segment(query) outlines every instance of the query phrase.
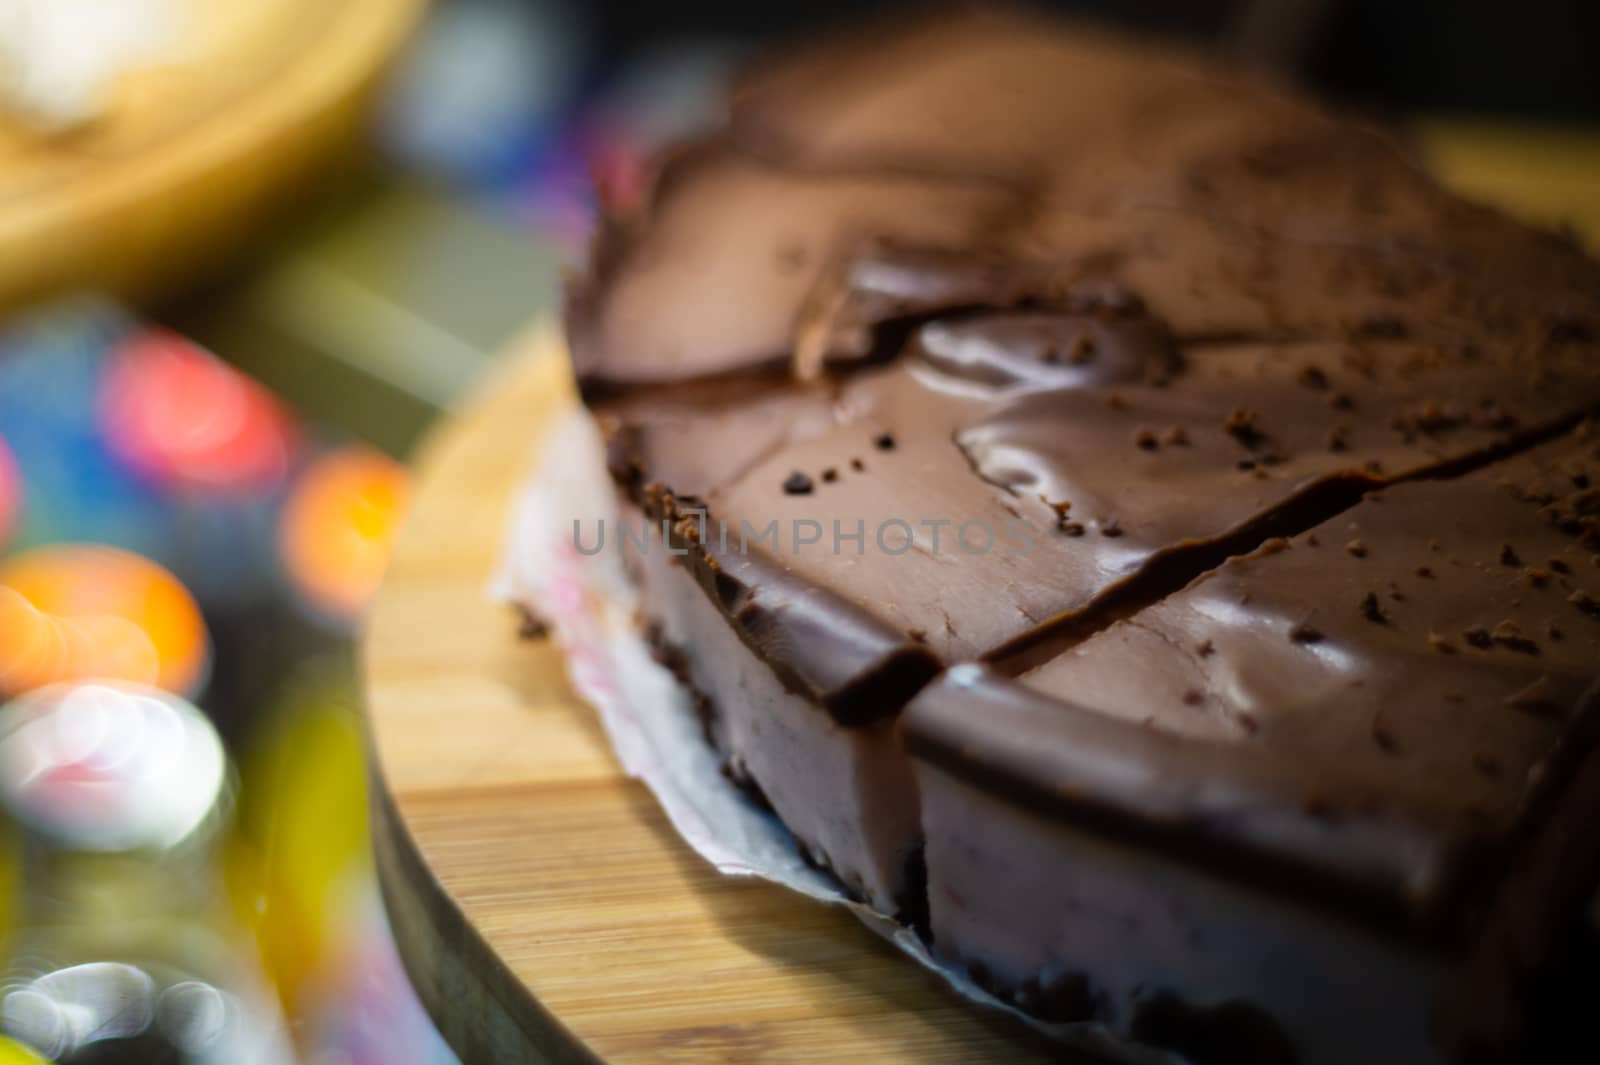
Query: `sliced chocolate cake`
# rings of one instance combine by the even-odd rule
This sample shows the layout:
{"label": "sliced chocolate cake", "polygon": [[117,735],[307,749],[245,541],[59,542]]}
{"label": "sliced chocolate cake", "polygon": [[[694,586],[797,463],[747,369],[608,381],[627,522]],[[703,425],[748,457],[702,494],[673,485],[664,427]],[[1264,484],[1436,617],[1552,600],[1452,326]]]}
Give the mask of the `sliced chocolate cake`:
{"label": "sliced chocolate cake", "polygon": [[1600,840],[1581,826],[1600,779],[1593,748],[1600,661],[1600,463],[1587,420],[1600,410],[1600,267],[1569,243],[1450,197],[1387,137],[1196,58],[1013,15],[965,15],[776,56],[738,87],[725,128],[664,158],[642,207],[609,215],[568,307],[573,359],[632,523],[665,530],[665,540],[625,540],[655,640],[705,706],[707,734],[734,776],[761,793],[808,853],[863,900],[912,924],[992,990],[1042,1019],[1093,1020],[1207,1063],[1420,1061],[1513,1054],[1534,1029],[1527,988],[1576,940],[1600,873]]}

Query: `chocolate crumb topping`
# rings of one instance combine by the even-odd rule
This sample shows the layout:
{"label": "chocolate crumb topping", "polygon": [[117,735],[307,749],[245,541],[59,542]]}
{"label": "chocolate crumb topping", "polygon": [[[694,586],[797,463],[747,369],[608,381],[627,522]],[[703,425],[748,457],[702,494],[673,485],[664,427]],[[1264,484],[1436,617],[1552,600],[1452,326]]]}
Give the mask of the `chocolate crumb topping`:
{"label": "chocolate crumb topping", "polygon": [[1595,617],[1600,617],[1600,601],[1588,592],[1580,589],[1573,592],[1568,598],[1568,602],[1576,607],[1585,614]]}
{"label": "chocolate crumb topping", "polygon": [[1140,450],[1153,451],[1158,448],[1159,442],[1156,433],[1148,428],[1138,428],[1134,435],[1134,443]]}
{"label": "chocolate crumb topping", "polygon": [[800,471],[794,471],[783,482],[782,489],[785,494],[792,495],[806,495],[812,492],[814,488],[812,478]]}
{"label": "chocolate crumb topping", "polygon": [[1473,626],[1463,630],[1462,635],[1463,640],[1471,646],[1481,649],[1489,649],[1492,645],[1492,637],[1488,629],[1482,626]]}
{"label": "chocolate crumb topping", "polygon": [[1266,435],[1259,426],[1259,415],[1255,411],[1245,408],[1235,408],[1224,421],[1222,426],[1225,432],[1236,440],[1240,445],[1253,450],[1263,445],[1267,439]]}
{"label": "chocolate crumb topping", "polygon": [[1114,517],[1101,522],[1099,528],[1101,535],[1111,538],[1119,537],[1124,533],[1118,520]]}
{"label": "chocolate crumb topping", "polygon": [[1455,645],[1446,637],[1435,632],[1430,632],[1427,637],[1430,647],[1436,651],[1446,654],[1453,654],[1457,651]]}
{"label": "chocolate crumb topping", "polygon": [[1360,605],[1361,614],[1366,620],[1380,624],[1387,623],[1388,617],[1375,593],[1369,592],[1362,598]]}
{"label": "chocolate crumb topping", "polygon": [[1162,442],[1169,446],[1189,446],[1190,440],[1187,431],[1182,425],[1172,425],[1162,435]]}
{"label": "chocolate crumb topping", "polygon": [[821,480],[825,483],[835,483],[838,479],[838,472],[836,468],[832,467],[828,467],[823,470],[821,474]]}
{"label": "chocolate crumb topping", "polygon": [[1086,531],[1086,527],[1083,523],[1075,521],[1065,521],[1059,523],[1058,527],[1061,532],[1070,537],[1080,537],[1084,535]]}
{"label": "chocolate crumb topping", "polygon": [[1499,560],[1502,565],[1512,567],[1521,566],[1521,560],[1514,549],[1510,544],[1502,544],[1499,553]]}
{"label": "chocolate crumb topping", "polygon": [[1552,572],[1546,569],[1535,567],[1528,567],[1523,570],[1523,577],[1530,585],[1536,588],[1543,588],[1547,586],[1552,578]]}
{"label": "chocolate crumb topping", "polygon": [[1205,639],[1198,644],[1195,649],[1197,655],[1202,658],[1208,657],[1215,653],[1215,647],[1213,641],[1209,639]]}
{"label": "chocolate crumb topping", "polygon": [[1200,704],[1204,701],[1204,694],[1198,689],[1190,688],[1185,691],[1182,697],[1183,704],[1190,706],[1196,706]]}
{"label": "chocolate crumb topping", "polygon": [[888,432],[884,432],[877,435],[874,439],[874,446],[881,451],[890,451],[895,449],[896,443],[894,436]]}
{"label": "chocolate crumb topping", "polygon": [[1416,576],[1426,579],[1433,579],[1435,576],[1434,571],[1429,567],[1425,566],[1421,566],[1414,571]]}
{"label": "chocolate crumb topping", "polygon": [[1534,641],[1526,637],[1515,622],[1508,620],[1501,620],[1491,632],[1491,639],[1496,643],[1516,652],[1531,654],[1538,654],[1538,646]]}
{"label": "chocolate crumb topping", "polygon": [[1355,402],[1353,397],[1348,393],[1340,392],[1332,395],[1329,399],[1329,403],[1332,408],[1342,411],[1351,411],[1355,409]]}
{"label": "chocolate crumb topping", "polygon": [[1292,642],[1302,645],[1309,645],[1319,643],[1325,639],[1325,634],[1308,623],[1302,622],[1292,628],[1289,635]]}
{"label": "chocolate crumb topping", "polygon": [[1398,741],[1392,732],[1385,726],[1375,720],[1370,731],[1371,736],[1378,749],[1390,754],[1398,754],[1400,750]]}
{"label": "chocolate crumb topping", "polygon": [[865,468],[864,464],[860,458],[852,458],[850,461],[850,468],[856,472],[863,472]]}
{"label": "chocolate crumb topping", "polygon": [[1330,384],[1327,374],[1320,368],[1314,365],[1307,365],[1300,372],[1297,377],[1298,382],[1305,387],[1315,390],[1326,390]]}
{"label": "chocolate crumb topping", "polygon": [[1346,552],[1352,556],[1358,558],[1366,558],[1368,554],[1368,550],[1365,544],[1359,539],[1353,539],[1346,543],[1345,548]]}

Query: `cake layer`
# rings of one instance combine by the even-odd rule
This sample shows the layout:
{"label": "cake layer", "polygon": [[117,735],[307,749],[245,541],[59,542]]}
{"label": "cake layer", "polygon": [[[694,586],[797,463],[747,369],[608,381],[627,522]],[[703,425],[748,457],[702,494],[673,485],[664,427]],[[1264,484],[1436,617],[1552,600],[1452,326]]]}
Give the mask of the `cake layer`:
{"label": "cake layer", "polygon": [[[1311,966],[1287,925],[1266,940],[1193,936],[1177,949],[1172,926],[1201,929],[1216,918],[1215,892],[1256,892],[1306,912],[1346,912],[1445,967],[1445,978],[1412,1011],[1412,1028],[1453,1007],[1456,1046],[1505,1052],[1531,1004],[1511,998],[1580,918],[1600,874],[1600,838],[1581,784],[1600,726],[1600,435],[1589,428],[1459,480],[1388,488],[1303,534],[1229,561],[1180,592],[1069,648],[1015,681],[962,666],[914,700],[904,720],[921,787],[933,939],[942,953],[983,967],[1012,995],[1060,959],[1076,959],[1106,1016],[1131,1024],[1143,999],[1167,991],[1191,1010],[1245,1002],[1271,1018],[1302,1061],[1349,1061],[1323,1015],[1341,995],[1284,996],[1281,957]],[[1168,866],[1156,909],[1121,892],[1129,955],[1115,962],[1080,944],[1094,935],[1075,893],[1109,906],[1108,881],[1151,882],[1137,862]],[[1367,964],[1363,978],[1384,987],[1418,963],[1399,958],[1387,969]],[[1519,935],[1515,960],[1493,955],[1506,924]],[[1516,967],[1484,982],[1482,966]],[[1379,1061],[1386,1034],[1360,1058]],[[1550,860],[1551,834],[1566,845]]]}

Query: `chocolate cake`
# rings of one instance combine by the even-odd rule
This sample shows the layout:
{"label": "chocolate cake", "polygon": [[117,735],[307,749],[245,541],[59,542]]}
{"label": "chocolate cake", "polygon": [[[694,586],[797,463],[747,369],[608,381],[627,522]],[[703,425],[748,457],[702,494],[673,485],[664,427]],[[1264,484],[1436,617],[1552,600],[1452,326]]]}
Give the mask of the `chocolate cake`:
{"label": "chocolate cake", "polygon": [[736,87],[725,127],[664,157],[642,205],[610,210],[567,313],[574,363],[632,525],[662,529],[666,542],[624,539],[658,649],[700,697],[708,740],[812,856],[859,898],[909,923],[993,993],[1043,1021],[1092,1021],[1206,1064],[1510,1060],[1560,1025],[1560,972],[1593,947],[1589,912],[1600,879],[1600,406],[1600,266],[1566,241],[1444,192],[1391,137],[1197,57],[1012,14],[974,14],[835,40],[769,59]]}

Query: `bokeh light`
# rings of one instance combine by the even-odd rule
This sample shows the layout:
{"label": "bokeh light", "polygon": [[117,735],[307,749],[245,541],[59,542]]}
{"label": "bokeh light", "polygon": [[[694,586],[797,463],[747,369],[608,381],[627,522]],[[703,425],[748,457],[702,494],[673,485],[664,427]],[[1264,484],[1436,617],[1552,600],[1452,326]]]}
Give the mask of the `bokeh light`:
{"label": "bokeh light", "polygon": [[187,839],[215,809],[226,780],[226,759],[215,729],[198,709],[173,694],[145,686],[95,681],[54,685],[34,690],[0,707],[0,800],[11,815],[58,844],[84,850],[165,850]]}
{"label": "bokeh light", "polygon": [[339,619],[352,619],[360,615],[376,591],[388,561],[393,538],[405,511],[409,481],[404,466],[366,447],[349,447],[327,453],[308,468],[292,493],[282,519],[279,533],[285,568],[293,585],[314,609]]}
{"label": "bokeh light", "polygon": [[186,339],[162,330],[150,329],[123,343],[110,357],[100,389],[99,408],[102,427],[113,452],[134,470],[158,483],[204,489],[254,490],[280,483],[287,471],[295,440],[294,422],[272,393]]}
{"label": "bokeh light", "polygon": [[4,546],[17,524],[22,504],[22,488],[20,475],[13,454],[4,439],[0,437],[0,547]]}
{"label": "bokeh light", "polygon": [[0,1065],[47,1065],[46,1061],[24,1045],[0,1036]]}
{"label": "bokeh light", "polygon": [[105,546],[73,544],[42,547],[18,555],[0,565],[0,692],[13,694],[58,681],[89,678],[116,679],[151,684],[178,694],[192,694],[201,683],[209,662],[209,638],[198,606],[183,585],[164,568],[140,556]]}

